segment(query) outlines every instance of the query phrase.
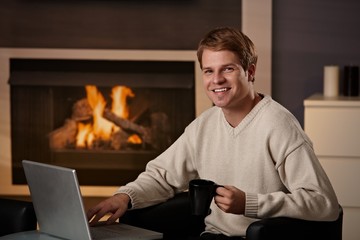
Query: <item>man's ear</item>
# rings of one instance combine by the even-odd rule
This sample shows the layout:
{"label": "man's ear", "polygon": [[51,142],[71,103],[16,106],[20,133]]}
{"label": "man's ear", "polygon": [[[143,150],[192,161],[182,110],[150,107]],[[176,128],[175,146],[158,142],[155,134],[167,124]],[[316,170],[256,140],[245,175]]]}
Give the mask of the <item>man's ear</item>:
{"label": "man's ear", "polygon": [[248,81],[250,82],[254,82],[255,80],[256,65],[255,64],[251,64],[248,69],[247,72],[248,70]]}

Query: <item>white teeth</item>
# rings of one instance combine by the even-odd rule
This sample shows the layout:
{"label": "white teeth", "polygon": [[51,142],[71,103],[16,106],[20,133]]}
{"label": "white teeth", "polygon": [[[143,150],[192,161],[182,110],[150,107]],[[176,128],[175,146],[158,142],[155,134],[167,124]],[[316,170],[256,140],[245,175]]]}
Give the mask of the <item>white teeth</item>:
{"label": "white teeth", "polygon": [[212,91],[217,92],[223,92],[227,91],[227,88],[222,88],[220,89],[215,89]]}

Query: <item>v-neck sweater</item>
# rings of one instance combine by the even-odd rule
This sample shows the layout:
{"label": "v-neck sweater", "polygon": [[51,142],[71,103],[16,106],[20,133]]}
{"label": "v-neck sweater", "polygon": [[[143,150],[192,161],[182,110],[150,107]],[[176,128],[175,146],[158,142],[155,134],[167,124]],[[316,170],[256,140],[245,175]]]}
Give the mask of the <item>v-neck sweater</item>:
{"label": "v-neck sweater", "polygon": [[246,196],[245,213],[242,215],[226,213],[219,209],[213,201],[211,205],[211,214],[205,218],[206,232],[219,233],[231,236],[245,236],[247,227],[254,221],[263,218],[283,216],[311,220],[334,220],[338,215],[338,202],[330,182],[315,154],[310,140],[295,117],[287,110],[269,96],[265,95],[263,99],[256,105],[236,127],[232,127],[226,120],[221,108],[214,106],[203,113],[187,126],[183,134],[166,150],[156,158],[148,163],[145,171],[139,175],[136,180],[122,187],[115,193],[124,193],[129,194],[133,208],[141,208],[163,202],[172,197],[175,193],[187,190],[189,180],[196,178],[208,179],[222,185],[231,185],[245,192]]}

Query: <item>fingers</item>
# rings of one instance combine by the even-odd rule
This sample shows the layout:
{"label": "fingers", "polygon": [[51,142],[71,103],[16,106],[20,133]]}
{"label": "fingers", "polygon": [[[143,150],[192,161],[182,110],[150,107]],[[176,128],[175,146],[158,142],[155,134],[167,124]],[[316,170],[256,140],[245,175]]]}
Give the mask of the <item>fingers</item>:
{"label": "fingers", "polygon": [[108,218],[106,223],[108,224],[112,224],[113,223],[118,219],[125,213],[126,209],[118,209],[115,213]]}
{"label": "fingers", "polygon": [[109,210],[107,208],[103,207],[102,208],[100,204],[93,209],[89,210],[87,215],[90,222],[89,221],[90,226],[92,226],[99,222],[105,215],[109,213]]}
{"label": "fingers", "polygon": [[225,186],[222,188],[218,188],[216,191],[217,195],[214,198],[216,205],[223,211],[227,213],[239,214],[243,214],[245,210],[245,193],[239,189],[233,186]]}
{"label": "fingers", "polygon": [[220,188],[217,188],[216,190],[216,194],[217,194],[214,198],[214,200],[216,204],[222,211],[227,212],[231,203],[231,191],[227,188],[229,188],[228,186],[224,186]]}
{"label": "fingers", "polygon": [[130,198],[125,194],[119,194],[111,197],[101,202],[93,208],[89,209],[87,212],[87,218],[89,222],[89,225],[92,226],[99,222],[105,215],[110,214],[112,215],[107,219],[107,223],[109,224],[113,223],[120,217],[124,214],[127,209],[128,204],[130,200]]}
{"label": "fingers", "polygon": [[89,222],[92,218],[93,218],[95,214],[99,211],[101,207],[98,205],[90,209],[86,212],[86,216]]}

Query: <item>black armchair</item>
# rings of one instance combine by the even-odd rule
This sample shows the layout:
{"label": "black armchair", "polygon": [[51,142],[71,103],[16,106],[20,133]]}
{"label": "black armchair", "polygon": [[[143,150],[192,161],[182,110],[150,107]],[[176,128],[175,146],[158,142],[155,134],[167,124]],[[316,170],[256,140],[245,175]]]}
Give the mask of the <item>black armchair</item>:
{"label": "black armchair", "polygon": [[30,202],[23,201],[10,199],[0,198],[0,237],[6,235],[17,232],[35,230],[37,226],[37,221],[34,209],[32,203]]}
{"label": "black armchair", "polygon": [[[164,203],[154,206],[142,209],[128,211],[120,220],[121,222],[137,226],[164,233],[164,239],[186,239],[192,236],[197,236],[204,230],[204,219],[191,215],[188,194],[185,192],[177,195],[173,198]],[[332,240],[342,240],[342,220],[343,214],[341,206],[340,208],[340,214],[337,220],[333,222],[308,221],[283,217],[275,218],[263,219],[253,223],[248,228],[246,234],[246,239],[251,240],[270,240],[274,239],[281,240],[301,240],[317,240],[321,239]]]}

